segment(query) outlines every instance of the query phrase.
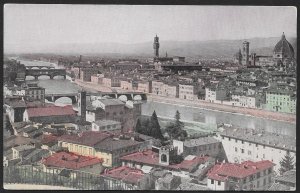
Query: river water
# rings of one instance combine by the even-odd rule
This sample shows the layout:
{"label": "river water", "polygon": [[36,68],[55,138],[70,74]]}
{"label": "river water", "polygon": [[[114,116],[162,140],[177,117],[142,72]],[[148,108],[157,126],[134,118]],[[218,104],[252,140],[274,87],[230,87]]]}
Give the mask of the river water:
{"label": "river water", "polygon": [[[167,118],[169,119],[174,117],[176,110],[180,112],[182,120],[191,123],[195,123],[194,132],[207,130],[207,131],[215,129],[217,124],[224,123],[231,124],[235,126],[244,128],[263,129],[267,131],[274,132],[286,135],[295,136],[296,134],[296,124],[281,121],[277,121],[256,117],[229,113],[204,109],[181,106],[170,104],[153,102],[149,102],[142,104],[142,115],[151,115],[155,109],[157,116],[163,118]],[[51,80],[46,76],[40,76],[38,82],[39,85],[45,88],[45,93],[72,93],[76,92],[81,88],[74,83],[68,80],[64,80],[60,77]],[[29,65],[50,65],[54,66],[58,68],[57,64],[39,61],[28,61],[20,60],[22,64]],[[60,98],[54,103],[60,105],[71,104],[71,99],[67,98]],[[33,77],[29,77],[25,79],[28,81],[32,81]]]}

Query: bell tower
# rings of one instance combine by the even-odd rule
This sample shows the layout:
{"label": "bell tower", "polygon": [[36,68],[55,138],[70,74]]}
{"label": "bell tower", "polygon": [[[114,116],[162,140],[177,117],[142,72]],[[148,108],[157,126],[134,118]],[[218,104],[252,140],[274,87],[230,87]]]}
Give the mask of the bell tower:
{"label": "bell tower", "polygon": [[78,94],[78,116],[80,116],[80,118],[81,122],[85,122],[86,120],[86,92],[84,91],[79,91]]}
{"label": "bell tower", "polygon": [[154,41],[153,45],[154,51],[154,55],[157,59],[159,56],[159,46],[160,46],[159,42],[159,38],[156,34],[156,37],[154,37]]}
{"label": "bell tower", "polygon": [[243,43],[242,58],[242,65],[249,65],[249,42],[245,41]]}

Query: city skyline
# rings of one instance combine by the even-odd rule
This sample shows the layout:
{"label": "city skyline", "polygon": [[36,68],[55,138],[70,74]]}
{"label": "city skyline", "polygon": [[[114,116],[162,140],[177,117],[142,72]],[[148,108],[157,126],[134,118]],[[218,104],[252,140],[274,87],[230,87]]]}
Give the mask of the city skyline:
{"label": "city skyline", "polygon": [[4,50],[13,52],[22,50],[39,49],[43,50],[56,45],[78,43],[113,43],[132,44],[152,41],[155,34],[165,41],[175,40],[178,41],[193,41],[247,39],[258,37],[277,37],[284,31],[287,37],[296,37],[296,9],[292,7],[225,6],[157,6],[153,5],[149,6],[131,5],[17,5],[7,4],[4,10]]}

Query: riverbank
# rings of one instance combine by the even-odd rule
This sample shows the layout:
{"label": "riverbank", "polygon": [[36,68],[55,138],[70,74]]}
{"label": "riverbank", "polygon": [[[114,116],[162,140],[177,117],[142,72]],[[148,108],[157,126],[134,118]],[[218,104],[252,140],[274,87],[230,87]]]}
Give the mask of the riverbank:
{"label": "riverbank", "polygon": [[[160,103],[166,103],[170,104],[183,105],[189,107],[205,109],[210,110],[221,111],[229,113],[241,114],[246,116],[250,116],[267,119],[272,120],[282,121],[292,123],[296,123],[296,115],[290,114],[281,113],[263,110],[261,109],[254,109],[239,107],[234,107],[226,105],[211,103],[201,100],[195,100],[191,101],[187,100],[183,100],[178,98],[171,98],[163,97],[151,94],[147,94],[149,100]],[[75,83],[84,88],[103,92],[111,92],[112,90],[111,88],[105,87],[101,85],[88,82],[84,82],[80,80],[76,79]],[[116,89],[114,90],[121,91],[123,90],[122,89]]]}
{"label": "riverbank", "polygon": [[229,113],[241,114],[246,116],[250,116],[267,119],[281,121],[292,123],[296,123],[296,115],[290,114],[286,114],[258,109],[254,109],[238,107],[234,107],[226,105],[210,103],[205,101],[199,100],[190,101],[188,100],[184,100],[176,98],[169,98],[148,94],[148,100],[150,100],[159,103],[164,103],[182,105],[189,107],[206,109],[210,110],[221,111]]}
{"label": "riverbank", "polygon": [[112,92],[112,89],[111,88],[102,86],[103,85],[96,84],[89,82],[84,82],[78,79],[75,79],[74,83],[81,87],[85,90],[92,92],[98,91],[103,92]]}

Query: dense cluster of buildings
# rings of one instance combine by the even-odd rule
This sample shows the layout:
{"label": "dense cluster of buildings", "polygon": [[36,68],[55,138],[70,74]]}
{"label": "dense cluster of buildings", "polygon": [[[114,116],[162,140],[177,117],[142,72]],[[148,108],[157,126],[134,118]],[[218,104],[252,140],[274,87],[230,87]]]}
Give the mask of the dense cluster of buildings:
{"label": "dense cluster of buildings", "polygon": [[193,64],[184,61],[184,57],[159,57],[159,40],[157,36],[154,39],[154,50],[155,54],[153,60],[143,61],[130,60],[124,61],[108,61],[106,65],[99,63],[93,66],[86,64],[78,64],[68,69],[70,74],[74,74],[74,78],[111,88],[129,91],[137,91],[159,96],[171,98],[177,98],[185,100],[203,100],[207,102],[240,107],[265,109],[264,110],[295,114],[296,94],[296,75],[294,72],[296,68],[296,64],[294,56],[294,50],[283,34],[279,42],[275,46],[272,56],[258,56],[254,53],[250,54],[249,42],[244,42],[242,51],[238,52],[234,58],[234,62],[225,64],[219,63],[209,65]]}
{"label": "dense cluster of buildings", "polygon": [[[101,96],[97,93],[78,92],[78,107],[77,111],[71,105],[57,106],[45,102],[45,89],[35,84],[29,83],[18,85],[7,83],[4,87],[4,109],[10,123],[12,135],[4,139],[3,167],[32,165],[38,171],[54,173],[72,178],[78,178],[78,171],[106,178],[109,190],[109,185],[118,182],[121,189],[157,190],[295,190],[295,170],[290,170],[280,175],[281,160],[288,154],[296,159],[296,138],[267,132],[263,130],[258,131],[222,125],[216,134],[197,138],[186,138],[182,141],[174,139],[163,141],[135,132],[136,121],[141,117],[141,101]],[[155,36],[153,47],[155,56],[151,62],[140,62],[136,60],[102,61],[98,63],[82,62],[82,56],[75,65],[66,65],[66,61],[60,61],[60,65],[65,65],[70,76],[75,79],[125,91],[137,91],[148,94],[193,101],[198,100],[248,108],[259,108],[273,111],[296,114],[296,76],[293,72],[294,51],[283,35],[281,40],[275,47],[273,57],[249,55],[249,42],[244,42],[242,51],[235,55],[236,64],[208,66],[186,63],[184,57],[159,57],[159,38]]]}

